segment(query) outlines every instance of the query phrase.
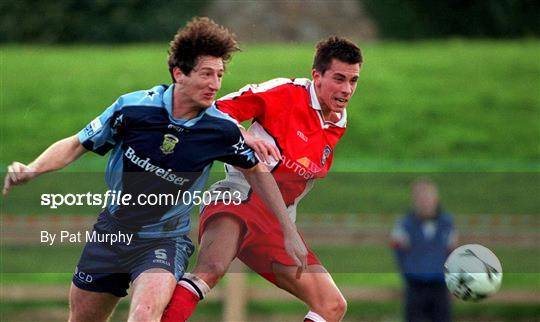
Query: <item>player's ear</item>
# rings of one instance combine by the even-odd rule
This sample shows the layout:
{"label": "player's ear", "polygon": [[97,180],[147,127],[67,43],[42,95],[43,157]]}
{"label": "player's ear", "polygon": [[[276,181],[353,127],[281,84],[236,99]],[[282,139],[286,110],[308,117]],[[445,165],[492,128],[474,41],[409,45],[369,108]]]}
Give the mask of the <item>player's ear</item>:
{"label": "player's ear", "polygon": [[312,79],[316,87],[318,87],[320,84],[320,80],[322,77],[322,73],[319,71],[315,69],[312,69]]}
{"label": "player's ear", "polygon": [[183,82],[183,78],[182,76],[184,75],[179,67],[174,67],[173,70],[173,76],[175,80],[176,83],[181,83]]}
{"label": "player's ear", "polygon": [[322,75],[321,74],[318,70],[314,69],[312,69],[312,78],[313,80],[318,82]]}

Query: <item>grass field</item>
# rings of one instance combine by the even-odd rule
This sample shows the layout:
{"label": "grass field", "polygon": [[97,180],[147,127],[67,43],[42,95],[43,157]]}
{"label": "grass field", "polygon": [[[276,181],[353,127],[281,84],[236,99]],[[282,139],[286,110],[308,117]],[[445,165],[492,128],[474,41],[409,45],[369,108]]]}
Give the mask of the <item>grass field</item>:
{"label": "grass field", "polygon": [[[464,169],[517,168],[523,170],[537,169],[540,152],[538,121],[540,117],[539,88],[539,42],[535,40],[497,42],[456,40],[441,42],[400,43],[380,43],[363,46],[365,60],[358,89],[350,104],[348,132],[336,150],[336,170],[362,169],[367,171],[400,169],[415,170],[421,168]],[[122,94],[170,81],[166,64],[166,45],[157,45],[48,47],[26,46],[0,46],[2,65],[2,142],[1,165],[16,159],[28,162],[53,141],[77,132]],[[247,83],[260,82],[276,77],[309,77],[313,48],[309,45],[246,45],[244,51],[235,56],[228,69],[220,94],[231,93]],[[87,157],[77,162],[75,169],[102,169],[105,162],[94,157]]]}
{"label": "grass field", "polygon": [[[401,287],[399,275],[397,274],[394,259],[390,249],[384,246],[367,245],[345,246],[313,246],[314,250],[326,267],[334,276],[338,284],[342,286],[393,288]],[[73,268],[76,264],[82,250],[82,244],[75,247],[59,246],[51,247],[44,245],[2,246],[2,257],[9,260],[2,263],[2,284],[7,285],[27,283],[63,284],[70,281]],[[531,289],[531,283],[540,278],[540,250],[536,248],[521,248],[498,246],[491,249],[496,253],[503,264],[505,274],[504,279],[504,289]],[[269,285],[254,274],[249,281],[261,287]],[[195,255],[191,257],[190,267],[194,266]]]}
{"label": "grass field", "polygon": [[[365,60],[358,89],[348,110],[349,119],[347,133],[336,149],[332,176],[316,185],[299,210],[299,216],[308,213],[334,213],[347,214],[366,213],[395,215],[407,209],[409,184],[415,177],[427,173],[439,183],[445,206],[455,214],[540,214],[540,40],[531,39],[510,41],[469,41],[459,40],[407,43],[374,43],[363,46]],[[170,82],[166,64],[166,44],[119,46],[0,46],[0,168],[15,160],[29,162],[54,141],[77,132],[106,108],[121,94]],[[247,83],[260,82],[276,77],[309,77],[313,50],[311,45],[246,45],[229,65],[220,95],[235,91]],[[38,194],[42,192],[74,192],[74,188],[84,191],[104,189],[102,175],[107,159],[87,154],[61,175],[47,175],[1,199],[1,214],[38,215],[43,213],[96,215],[96,208],[67,208],[51,211],[38,205]],[[0,286],[27,285],[66,285],[79,255],[80,247],[58,249],[33,246],[2,246],[0,256]],[[383,246],[316,247],[316,251],[335,274],[337,285],[394,289],[402,287],[390,250]],[[537,248],[516,248],[509,246],[494,249],[505,266],[504,288],[539,292],[540,255]],[[532,321],[540,316],[539,304],[456,304],[456,321]],[[1,301],[0,321],[65,320],[66,301]],[[383,303],[350,303],[348,321],[397,321],[399,316],[399,302]],[[302,304],[264,303],[256,302],[249,305],[250,316],[264,320],[264,313],[284,321],[283,316],[301,316],[306,312]],[[195,317],[195,321],[216,321],[221,315],[222,305],[207,303]],[[269,286],[257,276],[250,275],[249,282],[262,288]],[[119,321],[126,315],[127,305],[124,301],[113,321]],[[213,180],[221,177],[221,168],[216,164]]]}
{"label": "grass field", "polygon": [[[472,321],[476,322],[485,321],[515,321],[532,322],[540,313],[539,306],[529,305],[501,305],[470,303],[454,303],[454,321]],[[66,311],[67,303],[63,301],[33,301],[26,303],[12,303],[8,302],[0,303],[0,309],[2,313],[3,321],[34,321],[38,320],[51,321],[58,321],[67,319]],[[305,315],[306,309],[302,304],[296,303],[285,304],[277,302],[256,302],[248,305],[248,313],[250,317],[250,322],[273,322],[296,321]],[[348,312],[344,322],[395,322],[400,321],[401,306],[397,303],[351,303],[348,307]],[[200,322],[213,322],[221,319],[222,305],[217,303],[203,303],[189,321]],[[127,317],[128,303],[124,300],[119,305],[111,320],[112,322],[125,321]]]}

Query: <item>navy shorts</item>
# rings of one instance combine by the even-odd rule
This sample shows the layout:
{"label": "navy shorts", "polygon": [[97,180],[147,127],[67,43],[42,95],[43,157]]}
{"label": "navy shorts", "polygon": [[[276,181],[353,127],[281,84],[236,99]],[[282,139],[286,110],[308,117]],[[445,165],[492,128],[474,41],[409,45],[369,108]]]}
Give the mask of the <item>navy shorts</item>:
{"label": "navy shorts", "polygon": [[[184,273],[187,267],[189,258],[195,249],[191,241],[187,236],[160,238],[137,238],[135,232],[128,246],[127,238],[120,237],[124,234],[101,213],[91,235],[96,239],[86,238],[87,242],[77,265],[72,281],[78,288],[89,291],[109,293],[119,297],[126,297],[130,282],[134,281],[142,272],[154,268],[162,268],[172,273],[178,281]],[[105,235],[109,237],[107,241],[104,241]],[[117,241],[111,243],[111,238]],[[102,237],[99,241],[97,236]]]}

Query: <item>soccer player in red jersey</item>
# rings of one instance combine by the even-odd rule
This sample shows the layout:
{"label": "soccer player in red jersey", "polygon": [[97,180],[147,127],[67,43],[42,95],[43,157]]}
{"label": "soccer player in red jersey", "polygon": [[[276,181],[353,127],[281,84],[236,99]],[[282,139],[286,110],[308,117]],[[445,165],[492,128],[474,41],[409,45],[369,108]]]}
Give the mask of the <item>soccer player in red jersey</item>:
{"label": "soccer player in red jersey", "polygon": [[[236,93],[227,95],[215,103],[217,108],[238,121],[253,120],[252,126],[244,133],[246,144],[253,148],[272,173],[277,182],[292,220],[296,220],[296,206],[311,188],[315,179],[325,177],[332,163],[334,147],[345,132],[348,103],[355,91],[362,62],[361,50],[350,41],[337,37],[331,37],[318,43],[312,70],[312,79],[275,79],[259,85],[248,85]],[[236,193],[243,201],[239,204],[233,204],[225,199],[205,207],[201,213],[199,229],[200,248],[196,266],[191,274],[186,274],[177,286],[170,303],[163,316],[162,321],[184,321],[191,315],[197,304],[224,275],[236,256],[252,269],[277,286],[291,293],[308,305],[310,310],[303,321],[340,321],[346,312],[346,301],[331,277],[312,251],[308,249],[307,268],[288,256],[283,241],[283,234],[278,221],[250,188],[242,174],[232,166],[226,165],[226,178],[210,187],[213,191]]]}

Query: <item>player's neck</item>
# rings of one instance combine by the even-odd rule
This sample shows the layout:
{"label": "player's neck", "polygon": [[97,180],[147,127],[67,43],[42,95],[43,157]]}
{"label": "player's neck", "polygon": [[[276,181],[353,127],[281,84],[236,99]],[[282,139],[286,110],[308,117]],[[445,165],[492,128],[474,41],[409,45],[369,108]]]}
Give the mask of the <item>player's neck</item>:
{"label": "player's neck", "polygon": [[172,114],[173,118],[187,120],[192,119],[198,116],[202,108],[195,103],[191,97],[184,95],[180,92],[174,91],[173,94],[173,99]]}
{"label": "player's neck", "polygon": [[182,106],[177,106],[178,105],[173,105],[173,118],[178,119],[189,120],[194,118],[198,116],[201,110],[201,108],[196,109]]}
{"label": "player's neck", "polygon": [[340,120],[340,116],[335,112],[330,111],[329,109],[321,108],[322,115],[325,122],[329,122],[334,123],[338,122]]}

